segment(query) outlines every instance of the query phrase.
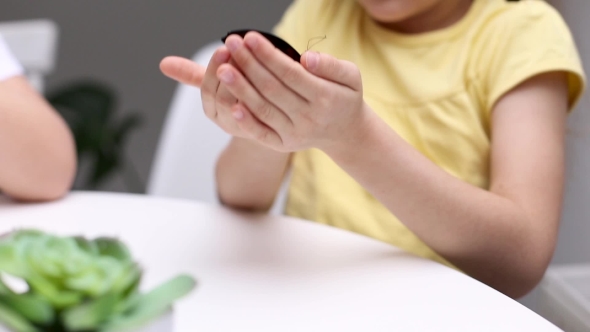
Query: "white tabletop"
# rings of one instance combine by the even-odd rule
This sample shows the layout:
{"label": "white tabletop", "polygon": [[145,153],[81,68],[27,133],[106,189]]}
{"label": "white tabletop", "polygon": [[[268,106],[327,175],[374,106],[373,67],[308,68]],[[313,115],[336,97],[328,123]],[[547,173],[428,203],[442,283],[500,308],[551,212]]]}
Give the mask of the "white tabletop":
{"label": "white tabletop", "polygon": [[559,331],[558,329],[519,303],[460,273],[436,263],[414,257],[383,243],[341,230],[297,219],[272,216],[250,216],[199,203],[132,195],[74,193],[62,201],[37,205],[16,205],[0,200],[0,233],[16,228],[35,227],[61,234],[106,235],[116,236],[127,242],[134,254],[145,268],[144,286],[149,287],[179,273],[190,273],[201,283],[193,293],[177,303],[175,310],[176,332],[208,331],[341,331],[503,331]]}

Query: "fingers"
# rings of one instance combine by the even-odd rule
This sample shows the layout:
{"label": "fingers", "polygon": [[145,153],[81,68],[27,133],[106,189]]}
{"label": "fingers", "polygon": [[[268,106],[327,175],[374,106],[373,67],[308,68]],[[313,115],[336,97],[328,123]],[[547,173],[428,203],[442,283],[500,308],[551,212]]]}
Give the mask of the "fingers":
{"label": "fingers", "polygon": [[[232,106],[238,101],[236,97],[232,94],[224,84],[220,84],[217,91],[217,103],[229,108]],[[237,68],[237,67],[234,60],[230,58],[229,64]],[[217,77],[217,70],[213,73],[215,80],[220,81]]]}
{"label": "fingers", "polygon": [[174,56],[170,56],[163,59],[160,63],[160,69],[164,75],[181,83],[199,87],[201,87],[205,73],[205,68],[188,59]]}
{"label": "fingers", "polygon": [[292,122],[285,114],[264,98],[257,91],[235,67],[227,64],[220,66],[218,72],[218,76],[222,82],[226,85],[232,94],[242,103],[262,122],[278,132],[284,132],[292,126]]}
{"label": "fingers", "polygon": [[338,59],[326,54],[309,51],[302,56],[302,65],[310,72],[317,76],[325,79],[348,87],[356,91],[362,91],[362,82],[360,72],[357,66],[350,62]]}
{"label": "fingers", "polygon": [[219,86],[219,81],[216,74],[218,69],[222,64],[227,63],[230,59],[230,54],[228,50],[223,45],[214,53],[208,65],[204,74],[204,79],[203,84],[201,89],[204,93],[214,95],[216,94]]}
{"label": "fingers", "polygon": [[307,102],[304,98],[300,96],[295,92],[287,87],[263,66],[254,56],[247,47],[245,47],[242,39],[236,36],[231,36],[226,40],[226,44],[231,53],[232,60],[238,65],[234,67],[241,69],[240,70],[259,93],[276,106],[281,105],[287,105],[292,106],[288,109],[280,109],[286,113],[291,110],[296,111],[306,106]]}
{"label": "fingers", "polygon": [[217,96],[217,106],[220,107],[224,107],[229,108],[235,104],[238,100],[231,93],[227,86],[223,84],[220,84],[218,89]]}
{"label": "fingers", "polygon": [[[218,96],[217,96],[220,83],[216,73],[220,65],[228,62],[230,58],[230,55],[228,51],[225,47],[219,47],[213,55],[205,71],[204,76],[203,83],[201,87],[201,95],[204,109],[207,116],[213,120],[217,117],[217,108]],[[225,93],[224,98],[228,99],[228,107],[232,106],[231,98]]]}
{"label": "fingers", "polygon": [[312,100],[315,96],[318,88],[322,82],[319,78],[309,74],[305,68],[277,49],[265,38],[257,32],[250,32],[244,37],[244,42],[254,55],[271,73],[288,87],[307,100]]}
{"label": "fingers", "polygon": [[283,144],[281,138],[274,130],[258,120],[244,104],[237,104],[232,107],[232,115],[242,132],[249,138],[257,141],[271,148],[277,149],[281,149]]}

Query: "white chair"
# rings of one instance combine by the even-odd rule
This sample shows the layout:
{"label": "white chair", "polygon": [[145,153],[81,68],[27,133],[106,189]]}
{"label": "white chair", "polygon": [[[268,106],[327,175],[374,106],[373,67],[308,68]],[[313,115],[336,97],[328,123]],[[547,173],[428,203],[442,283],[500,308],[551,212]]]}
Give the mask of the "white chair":
{"label": "white chair", "polygon": [[[230,136],[224,132],[205,116],[203,109],[199,90],[195,87],[179,84],[173,97],[163,129],[154,160],[147,188],[147,194],[158,196],[196,200],[214,204],[218,204],[215,186],[215,165],[217,157],[230,140]],[[213,43],[204,47],[193,56],[194,61],[206,67],[214,51],[221,43]],[[285,183],[270,213],[281,214],[284,204],[286,194]]]}
{"label": "white chair", "polygon": [[537,312],[542,316],[560,328],[567,332],[581,332],[590,331],[590,264],[568,264],[566,265],[553,265],[547,271],[538,289],[539,294],[536,305]]}
{"label": "white chair", "polygon": [[31,20],[8,22],[0,22],[0,33],[17,59],[25,69],[25,73],[30,83],[42,94],[44,90],[44,77],[52,71],[55,65],[58,39],[58,28],[56,24],[49,20],[39,19],[41,20]]}

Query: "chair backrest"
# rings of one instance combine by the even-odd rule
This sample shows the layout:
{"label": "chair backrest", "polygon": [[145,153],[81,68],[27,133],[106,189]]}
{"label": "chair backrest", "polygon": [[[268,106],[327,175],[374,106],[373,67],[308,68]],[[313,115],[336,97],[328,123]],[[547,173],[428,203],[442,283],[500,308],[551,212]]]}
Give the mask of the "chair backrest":
{"label": "chair backrest", "polygon": [[57,26],[53,21],[42,19],[37,20],[30,20],[6,22],[0,22],[0,33],[7,43],[10,49],[25,70],[25,73],[30,82],[38,91],[42,93],[44,89],[44,77],[53,70],[55,63],[59,31]]}
{"label": "chair backrest", "polygon": [[[232,138],[205,116],[202,106],[200,91],[195,87],[179,84],[173,97],[163,129],[153,163],[147,190],[148,195],[197,200],[213,204],[218,204],[215,185],[215,165],[217,158],[222,150]],[[192,59],[197,63],[206,66],[215,50],[222,44],[212,43],[202,48]],[[282,189],[271,213],[278,214],[282,213],[285,199],[285,184]]]}

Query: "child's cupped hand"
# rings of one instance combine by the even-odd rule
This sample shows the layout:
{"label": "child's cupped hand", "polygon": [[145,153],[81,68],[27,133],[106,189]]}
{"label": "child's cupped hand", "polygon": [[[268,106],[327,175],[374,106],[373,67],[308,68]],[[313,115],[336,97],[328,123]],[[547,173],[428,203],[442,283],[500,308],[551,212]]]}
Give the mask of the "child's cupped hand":
{"label": "child's cupped hand", "polygon": [[223,46],[218,48],[211,58],[207,67],[203,67],[189,59],[173,56],[166,57],[160,64],[161,71],[167,76],[181,83],[194,86],[200,88],[203,107],[205,115],[227,133],[233,136],[249,138],[248,134],[241,131],[237,123],[231,114],[231,108],[237,103],[237,99],[222,85],[217,77],[217,71],[220,65],[227,63],[234,64],[230,54],[226,47]]}
{"label": "child's cupped hand", "polygon": [[163,60],[161,67],[165,74],[184,83],[200,86],[206,115],[231,135],[249,138],[277,151],[290,152],[311,148],[325,149],[346,144],[355,139],[354,131],[364,119],[368,109],[363,100],[361,75],[355,64],[323,54],[307,51],[302,57],[301,65],[295,62],[276,48],[260,34],[251,31],[244,39],[234,35],[227,38],[225,47],[221,47],[212,58],[207,70],[185,59],[171,58]]}

